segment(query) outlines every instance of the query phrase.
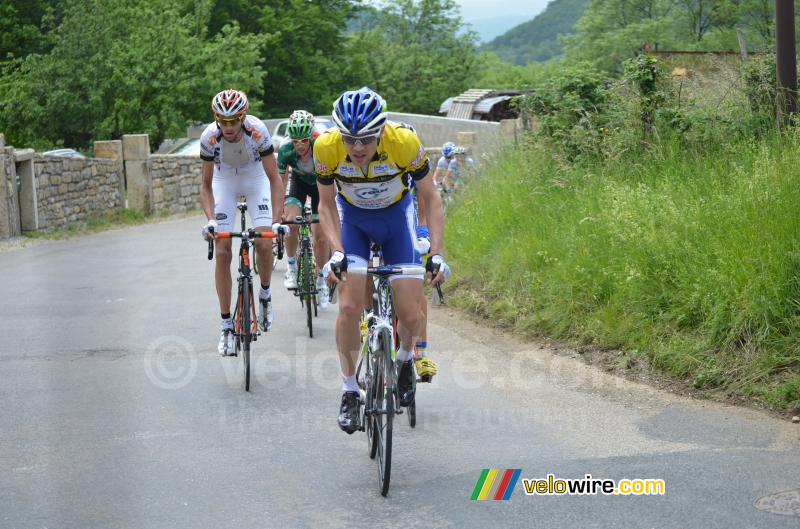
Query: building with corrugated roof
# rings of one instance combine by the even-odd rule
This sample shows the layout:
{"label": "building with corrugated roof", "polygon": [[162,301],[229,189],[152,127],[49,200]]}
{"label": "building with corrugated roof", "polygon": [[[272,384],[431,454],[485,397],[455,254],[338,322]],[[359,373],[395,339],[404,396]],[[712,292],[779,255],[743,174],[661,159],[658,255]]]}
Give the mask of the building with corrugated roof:
{"label": "building with corrugated roof", "polygon": [[477,89],[470,89],[459,95],[448,98],[440,105],[439,114],[445,114],[450,118],[480,120],[485,121],[499,121],[503,119],[511,119],[519,117],[519,112],[511,107],[511,100],[516,96],[525,95],[526,92],[519,90]]}

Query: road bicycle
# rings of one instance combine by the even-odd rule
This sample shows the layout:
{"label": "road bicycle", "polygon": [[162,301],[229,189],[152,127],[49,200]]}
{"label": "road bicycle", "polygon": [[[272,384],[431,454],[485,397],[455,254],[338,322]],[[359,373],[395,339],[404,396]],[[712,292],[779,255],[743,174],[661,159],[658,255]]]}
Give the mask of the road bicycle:
{"label": "road bicycle", "polygon": [[376,280],[376,288],[373,297],[373,309],[366,316],[366,338],[362,344],[356,375],[361,391],[360,416],[360,429],[366,432],[370,459],[377,457],[379,482],[382,496],[386,496],[390,487],[393,425],[395,415],[402,414],[397,383],[397,364],[395,360],[396,341],[394,309],[390,278],[399,275],[424,275],[425,269],[420,266],[402,266],[381,265],[364,267],[348,267],[348,274],[368,274]]}
{"label": "road bicycle", "polygon": [[319,303],[316,281],[316,267],[313,254],[311,231],[310,226],[320,221],[311,216],[309,211],[305,211],[305,215],[299,215],[294,220],[282,222],[286,225],[299,225],[299,249],[297,255],[297,287],[293,288],[294,294],[299,297],[301,306],[305,306],[309,336],[313,338],[313,328],[312,307],[313,309],[313,316],[317,316]]}
{"label": "road bicycle", "polygon": [[[245,225],[245,213],[247,209],[246,203],[238,203],[237,208],[241,213],[241,231],[237,232],[210,230],[216,239],[224,239],[237,238],[241,239],[239,254],[239,274],[237,280],[237,298],[233,315],[234,327],[234,356],[239,356],[239,352],[242,353],[244,373],[244,391],[250,391],[250,355],[251,343],[256,341],[260,335],[253,292],[253,279],[250,263],[250,250],[256,238],[275,238],[276,234],[269,231],[258,231],[253,228],[247,229]],[[214,241],[210,240],[208,244],[208,260],[213,259]]]}

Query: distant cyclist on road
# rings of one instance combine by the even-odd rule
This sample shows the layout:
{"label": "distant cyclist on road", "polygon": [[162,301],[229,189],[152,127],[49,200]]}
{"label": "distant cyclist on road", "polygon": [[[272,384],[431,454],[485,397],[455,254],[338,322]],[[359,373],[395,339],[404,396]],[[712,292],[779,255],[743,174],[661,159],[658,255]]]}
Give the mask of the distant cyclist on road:
{"label": "distant cyclist on road", "polygon": [[451,192],[455,186],[459,178],[464,171],[470,168],[474,167],[474,161],[466,155],[466,150],[462,147],[457,147],[453,142],[446,142],[442,148],[442,154],[437,163],[433,178],[435,187],[441,187],[446,192]]}
{"label": "distant cyclist on road", "polygon": [[[216,120],[204,130],[201,136],[202,182],[200,192],[200,204],[208,220],[202,231],[203,238],[213,239],[213,231],[229,231],[234,229],[237,201],[242,194],[246,197],[248,211],[253,227],[260,231],[277,231],[282,212],[283,186],[277,168],[272,140],[262,120],[247,114],[248,102],[246,95],[240,91],[229,89],[218,93],[212,100],[211,105]],[[233,326],[230,310],[232,284],[230,268],[232,258],[231,239],[217,239],[215,243],[216,257],[215,281],[221,316],[221,326],[218,350],[223,356],[234,355]],[[259,325],[264,332],[269,331],[273,320],[270,284],[272,269],[272,243],[270,239],[255,239],[255,245],[261,282]]]}
{"label": "distant cyclist on road", "polygon": [[[288,174],[287,195],[283,206],[286,220],[292,220],[303,212],[307,198],[310,197],[313,217],[318,217],[319,193],[317,187],[317,176],[314,165],[313,150],[315,138],[320,134],[314,130],[314,116],[305,110],[296,110],[289,116],[288,135],[279,148],[277,166],[284,183]],[[327,241],[318,225],[311,225],[315,261],[320,268],[317,283],[318,298],[323,309],[328,303],[328,289],[321,268],[329,257]],[[285,287],[291,289],[297,287],[297,264],[295,256],[298,244],[298,226],[290,225],[291,233],[286,242],[287,270],[284,282]]]}
{"label": "distant cyclist on road", "polygon": [[[385,265],[421,265],[420,255],[417,251],[413,203],[405,179],[409,176],[414,180],[418,192],[425,202],[431,243],[431,264],[443,265],[442,233],[443,215],[440,199],[429,177],[429,160],[416,134],[408,128],[387,122],[386,104],[382,97],[369,88],[344,92],[334,104],[333,120],[336,126],[320,136],[315,142],[314,153],[320,196],[320,220],[334,252],[326,265],[329,280],[340,285],[339,312],[336,324],[336,339],[343,379],[339,421],[340,429],[351,434],[359,428],[359,387],[354,374],[360,339],[359,324],[362,313],[367,277],[346,274],[347,266],[366,266],[370,255],[370,242],[381,244]],[[412,362],[415,339],[421,319],[419,305],[423,277],[403,276],[392,281],[399,339],[396,355],[399,366],[398,384],[400,404],[406,406],[414,399]],[[431,280],[437,285],[444,279],[441,269]],[[335,269],[341,272],[341,280],[334,274]]]}

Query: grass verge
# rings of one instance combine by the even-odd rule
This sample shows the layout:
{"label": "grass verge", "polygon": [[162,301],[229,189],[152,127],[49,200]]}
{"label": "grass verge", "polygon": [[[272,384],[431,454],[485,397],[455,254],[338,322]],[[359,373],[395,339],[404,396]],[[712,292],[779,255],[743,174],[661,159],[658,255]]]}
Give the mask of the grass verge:
{"label": "grass verge", "polygon": [[503,151],[449,208],[445,240],[457,277],[448,287],[453,304],[494,320],[524,335],[541,335],[592,348],[622,351],[613,360],[624,365],[646,365],[709,395],[757,401],[775,410],[800,410],[800,165],[800,143],[794,139],[769,138],[703,152],[688,152],[675,143],[658,146],[637,158],[578,165],[563,164],[540,145]]}

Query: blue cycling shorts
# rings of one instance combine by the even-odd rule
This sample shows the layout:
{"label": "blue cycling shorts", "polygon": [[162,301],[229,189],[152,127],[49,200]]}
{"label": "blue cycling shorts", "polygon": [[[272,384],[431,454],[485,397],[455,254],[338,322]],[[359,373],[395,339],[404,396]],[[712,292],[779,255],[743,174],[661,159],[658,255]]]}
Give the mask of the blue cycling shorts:
{"label": "blue cycling shorts", "polygon": [[421,265],[421,257],[416,248],[416,214],[413,201],[410,195],[406,194],[399,202],[382,209],[362,209],[350,204],[339,195],[336,199],[341,222],[342,242],[350,264],[357,266],[365,266],[370,256],[370,242],[381,244],[385,265]]}

